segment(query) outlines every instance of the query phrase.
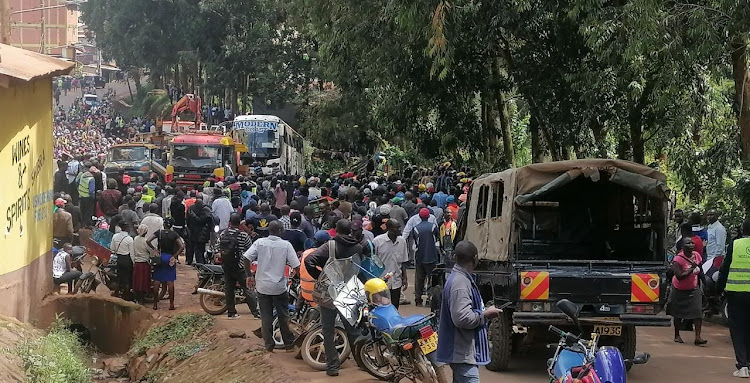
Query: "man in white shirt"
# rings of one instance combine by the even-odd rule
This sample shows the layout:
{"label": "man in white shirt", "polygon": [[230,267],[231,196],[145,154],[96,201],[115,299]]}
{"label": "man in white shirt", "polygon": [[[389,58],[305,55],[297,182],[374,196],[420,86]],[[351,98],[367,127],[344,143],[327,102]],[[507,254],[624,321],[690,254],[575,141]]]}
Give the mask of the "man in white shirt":
{"label": "man in white shirt", "polygon": [[224,230],[228,227],[230,216],[234,209],[231,204],[230,200],[225,196],[220,188],[215,188],[213,194],[214,192],[214,200],[212,203],[212,212],[215,217],[219,218],[220,221],[219,226],[220,230]]}
{"label": "man in white shirt", "polygon": [[287,280],[285,273],[287,266],[298,271],[300,263],[292,244],[280,238],[284,231],[283,224],[277,220],[269,223],[269,236],[257,239],[244,254],[243,259],[245,270],[251,270],[251,263],[257,260],[257,270],[255,274],[247,277],[247,287],[255,286],[257,292],[262,324],[261,331],[267,351],[273,352],[275,345],[273,337],[273,311],[276,310],[278,317],[282,336],[286,350],[290,351],[293,347],[294,336],[288,325],[288,295],[286,290]]}
{"label": "man in white shirt", "polygon": [[383,262],[385,267],[384,273],[390,273],[392,276],[387,282],[391,297],[392,304],[398,309],[402,289],[405,291],[408,285],[405,263],[409,261],[409,255],[406,240],[402,237],[399,223],[395,220],[390,219],[386,223],[386,233],[377,236],[373,241],[374,252],[378,255]]}
{"label": "man in white shirt", "polygon": [[164,229],[164,222],[163,218],[159,215],[160,207],[155,203],[151,203],[149,206],[149,212],[145,214],[142,220],[141,219],[141,224],[146,225],[148,229],[146,236],[146,238],[151,238],[152,234],[153,235],[160,230]]}
{"label": "man in white shirt", "polygon": [[713,260],[719,256],[724,257],[726,254],[726,243],[727,233],[725,227],[718,221],[719,215],[717,209],[712,209],[707,212],[706,217],[709,223],[707,230],[708,236],[703,266],[704,273],[709,277],[717,281],[718,276],[717,272],[719,268],[713,267]]}

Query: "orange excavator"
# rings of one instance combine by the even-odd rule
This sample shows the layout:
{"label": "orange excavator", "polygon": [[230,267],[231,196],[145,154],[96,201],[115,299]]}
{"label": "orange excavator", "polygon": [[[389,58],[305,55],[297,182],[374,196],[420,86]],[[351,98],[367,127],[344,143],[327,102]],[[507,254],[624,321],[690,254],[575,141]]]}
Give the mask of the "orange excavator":
{"label": "orange excavator", "polygon": [[184,111],[188,111],[192,112],[195,116],[195,129],[198,130],[200,129],[201,121],[201,114],[202,106],[201,99],[199,96],[192,94],[185,94],[181,99],[176,102],[173,108],[171,113],[172,121],[172,126],[176,127],[178,123],[177,120],[178,115]]}

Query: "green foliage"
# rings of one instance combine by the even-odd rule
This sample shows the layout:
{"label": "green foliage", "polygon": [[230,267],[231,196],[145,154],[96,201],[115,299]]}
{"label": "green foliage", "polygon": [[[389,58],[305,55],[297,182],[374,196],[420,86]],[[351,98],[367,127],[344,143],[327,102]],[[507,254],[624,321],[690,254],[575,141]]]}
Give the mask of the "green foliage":
{"label": "green foliage", "polygon": [[191,341],[179,344],[173,347],[168,351],[168,355],[174,357],[177,361],[181,361],[189,358],[201,351],[207,344],[205,341],[197,340]]}
{"label": "green foliage", "polygon": [[58,316],[47,334],[39,338],[21,343],[16,352],[22,361],[29,382],[34,383],[87,383],[91,381],[91,374],[86,363],[88,356],[83,346],[80,342],[76,334],[68,330],[70,322]]}
{"label": "green foliage", "polygon": [[155,369],[149,370],[145,377],[145,382],[148,383],[157,383],[161,381],[161,380],[168,371],[168,369],[164,367],[160,367]]}
{"label": "green foliage", "polygon": [[145,335],[134,342],[129,351],[129,355],[143,355],[148,349],[162,345],[169,342],[187,339],[200,333],[211,326],[213,322],[213,318],[208,314],[201,315],[192,313],[177,316],[171,319],[163,325],[151,327]]}

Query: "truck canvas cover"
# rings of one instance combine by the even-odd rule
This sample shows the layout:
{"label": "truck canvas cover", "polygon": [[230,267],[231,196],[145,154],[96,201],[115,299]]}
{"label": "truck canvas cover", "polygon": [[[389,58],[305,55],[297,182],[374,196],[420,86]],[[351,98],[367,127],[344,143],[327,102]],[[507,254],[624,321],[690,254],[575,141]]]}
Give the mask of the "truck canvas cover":
{"label": "truck canvas cover", "polygon": [[544,202],[544,198],[548,193],[562,188],[580,177],[585,177],[596,183],[605,176],[612,183],[661,201],[667,201],[669,194],[665,175],[652,168],[628,161],[608,159],[585,159],[534,164],[497,173],[482,175],[473,182],[466,219],[466,238],[477,246],[480,259],[495,261],[507,261],[510,253],[511,235],[518,206]]}

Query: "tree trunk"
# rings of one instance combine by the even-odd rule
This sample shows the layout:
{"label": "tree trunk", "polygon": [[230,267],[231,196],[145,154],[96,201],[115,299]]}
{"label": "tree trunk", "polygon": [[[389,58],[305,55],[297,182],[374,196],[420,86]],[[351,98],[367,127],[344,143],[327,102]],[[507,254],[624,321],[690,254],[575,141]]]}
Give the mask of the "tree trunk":
{"label": "tree trunk", "polygon": [[530,117],[529,127],[531,139],[531,143],[532,163],[540,163],[544,161],[543,155],[543,151],[540,134],[538,120],[533,113]]}
{"label": "tree trunk", "polygon": [[516,167],[512,133],[510,125],[510,118],[506,96],[502,91],[500,87],[500,82],[501,78],[500,71],[500,58],[498,57],[493,62],[492,69],[495,85],[494,93],[500,124],[500,130],[502,135],[504,155],[506,161],[510,167]]}
{"label": "tree trunk", "polygon": [[596,154],[598,158],[608,158],[606,143],[606,133],[603,124],[597,119],[592,121],[591,128],[594,138],[597,150]]}
{"label": "tree trunk", "polygon": [[644,164],[645,160],[645,150],[643,134],[643,124],[644,116],[651,94],[655,88],[655,81],[651,80],[647,80],[642,93],[637,101],[633,100],[629,108],[628,119],[630,138],[630,142],[632,146],[632,160],[637,163]]}
{"label": "tree trunk", "polygon": [[540,128],[543,137],[547,147],[551,155],[553,161],[560,161],[563,159],[560,147],[557,142],[553,141],[552,137],[546,125],[541,125]]}
{"label": "tree trunk", "polygon": [[138,69],[134,69],[129,72],[134,82],[135,87],[136,89],[136,93],[139,93],[142,87],[140,73]]}
{"label": "tree trunk", "polygon": [[738,117],[738,124],[740,132],[741,152],[741,159],[744,163],[750,161],[750,82],[747,58],[747,45],[744,40],[738,36],[734,40],[731,57],[732,63],[733,77],[735,84],[735,111]]}
{"label": "tree trunk", "polygon": [[632,149],[633,161],[642,164],[645,162],[645,153],[643,137],[642,127],[640,123],[640,118],[636,121],[632,121],[629,125],[630,134]]}

